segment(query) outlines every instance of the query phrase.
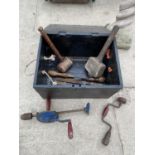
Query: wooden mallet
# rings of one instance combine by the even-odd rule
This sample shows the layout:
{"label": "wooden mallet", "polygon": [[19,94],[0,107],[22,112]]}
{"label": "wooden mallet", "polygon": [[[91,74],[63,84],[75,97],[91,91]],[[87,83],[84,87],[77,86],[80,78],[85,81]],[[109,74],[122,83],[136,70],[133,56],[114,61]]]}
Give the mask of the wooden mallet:
{"label": "wooden mallet", "polygon": [[60,62],[57,67],[58,70],[63,73],[67,71],[72,65],[73,63],[71,59],[67,57],[63,57],[58,50],[52,41],[47,34],[43,29],[43,27],[39,27],[38,30],[41,34],[44,39],[48,45],[52,50],[56,56],[60,61]]}
{"label": "wooden mallet", "polygon": [[115,37],[115,36],[117,33],[119,29],[119,27],[118,26],[114,26],[114,27],[110,35],[105,43],[98,56],[96,57],[90,57],[85,65],[85,69],[87,70],[89,76],[91,77],[98,78],[96,77],[101,77],[103,74],[106,68],[106,65],[102,63],[102,61],[105,55],[107,50],[111,44]]}

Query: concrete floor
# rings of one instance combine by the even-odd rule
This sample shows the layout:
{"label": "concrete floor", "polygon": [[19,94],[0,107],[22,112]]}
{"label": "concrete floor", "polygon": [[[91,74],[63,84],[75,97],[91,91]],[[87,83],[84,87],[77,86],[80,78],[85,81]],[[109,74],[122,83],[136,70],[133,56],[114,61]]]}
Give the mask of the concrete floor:
{"label": "concrete floor", "polygon": [[[119,50],[119,54],[123,78],[124,84],[124,89],[110,98],[108,99],[79,99],[53,100],[52,103],[53,108],[58,111],[61,110],[82,107],[86,102],[91,102],[91,113],[89,117],[81,113],[65,115],[64,118],[72,118],[74,133],[74,138],[70,141],[67,136],[67,124],[56,123],[52,124],[42,124],[34,119],[30,121],[19,121],[20,127],[20,155],[95,155],[134,155],[134,119],[135,89],[134,76],[135,78],[134,69],[134,39],[133,44],[129,51]],[[116,14],[118,11],[119,0],[96,0],[95,4],[78,5],[74,5],[52,4],[51,2],[47,2],[43,0],[30,0],[32,1],[22,0],[20,3],[20,103],[19,108],[21,113],[33,111],[41,111],[45,110],[45,102],[36,92],[32,87],[34,77],[29,75],[34,73],[35,66],[35,62],[30,65],[25,72],[26,65],[32,60],[36,59],[39,40],[39,34],[37,31],[38,26],[46,26],[49,24],[59,24],[82,25],[92,25],[103,26],[114,21]],[[108,146],[104,146],[100,143],[102,138],[107,129],[106,125],[101,122],[100,118],[102,110],[105,104],[112,101],[115,98],[120,95],[126,97],[128,101],[126,105],[122,106],[122,108],[118,110],[111,109],[106,119],[112,124],[113,128],[110,144]],[[132,25],[130,34],[134,34],[134,25]]]}

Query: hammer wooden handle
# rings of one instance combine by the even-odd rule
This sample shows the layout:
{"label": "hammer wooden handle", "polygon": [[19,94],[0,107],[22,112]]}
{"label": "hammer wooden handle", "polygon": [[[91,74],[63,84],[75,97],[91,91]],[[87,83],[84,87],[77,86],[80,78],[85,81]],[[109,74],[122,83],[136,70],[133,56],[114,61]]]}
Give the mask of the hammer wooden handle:
{"label": "hammer wooden handle", "polygon": [[69,78],[74,78],[74,76],[70,74],[65,73],[61,73],[51,70],[49,70],[48,73],[50,76],[55,77]]}
{"label": "hammer wooden handle", "polygon": [[115,36],[117,33],[119,29],[119,28],[116,24],[116,27],[115,25],[110,35],[106,41],[98,56],[97,58],[98,58],[100,62],[103,60],[104,55],[105,55],[107,50],[111,44],[115,37]]}
{"label": "hammer wooden handle", "polygon": [[47,34],[43,29],[43,27],[39,27],[38,30],[41,34],[44,39],[48,45],[52,50],[56,56],[57,56],[60,61],[63,61],[64,58],[63,58],[58,50],[52,41]]}

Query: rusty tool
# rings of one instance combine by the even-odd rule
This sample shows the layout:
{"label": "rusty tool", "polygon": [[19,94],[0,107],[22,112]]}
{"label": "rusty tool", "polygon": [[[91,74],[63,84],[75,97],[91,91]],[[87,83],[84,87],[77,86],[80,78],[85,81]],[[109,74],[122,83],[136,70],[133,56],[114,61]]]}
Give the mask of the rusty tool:
{"label": "rusty tool", "polygon": [[80,79],[69,78],[57,79],[58,82],[64,82],[74,84],[84,84],[82,82],[86,81],[85,82],[99,83],[104,83],[105,79],[104,77],[99,77],[101,78],[78,78]]}
{"label": "rusty tool", "polygon": [[96,57],[90,57],[85,65],[85,69],[87,70],[89,76],[92,77],[101,77],[103,74],[106,68],[106,65],[102,63],[102,61],[105,55],[107,50],[111,44],[115,37],[115,36],[117,33],[119,29],[119,27],[118,26],[114,26],[114,27],[110,35],[105,43],[98,56]]}
{"label": "rusty tool", "polygon": [[49,109],[51,105],[51,102],[49,98],[47,99],[46,108],[48,111],[40,112],[26,113],[22,114],[21,117],[22,120],[29,120],[33,118],[34,117],[36,117],[38,121],[45,123],[55,122],[57,121],[61,123],[69,122],[68,123],[68,135],[69,139],[72,139],[73,137],[73,130],[72,126],[71,119],[59,119],[59,115],[62,114],[68,113],[79,112],[83,111],[87,114],[89,114],[90,108],[90,103],[87,103],[85,107],[80,109],[76,109],[63,111],[58,112],[54,111],[49,111],[50,109]]}
{"label": "rusty tool", "polygon": [[48,73],[51,77],[56,77],[69,78],[74,78],[74,75],[73,75],[66,73],[60,73],[56,71],[52,70],[49,70]]}
{"label": "rusty tool", "polygon": [[38,121],[46,123],[59,121],[61,122],[63,121],[64,123],[64,120],[60,120],[59,118],[59,114],[61,114],[70,113],[83,111],[87,114],[89,114],[90,108],[90,103],[87,103],[85,107],[80,109],[76,109],[63,111],[55,112],[57,111],[47,111],[43,112],[29,113],[25,113],[21,115],[21,119],[24,120],[29,120],[33,118],[34,117],[36,117]]}
{"label": "rusty tool", "polygon": [[118,97],[114,102],[118,102],[118,105],[111,104],[107,104],[103,110],[102,114],[102,118],[101,119],[109,128],[105,135],[104,136],[102,140],[102,144],[107,145],[109,144],[110,140],[112,127],[111,124],[110,124],[106,121],[104,119],[107,115],[109,110],[109,106],[111,106],[115,108],[120,108],[123,103],[124,105],[127,101],[126,98],[122,97]]}
{"label": "rusty tool", "polygon": [[73,63],[71,59],[67,57],[63,57],[60,53],[59,51],[54,44],[47,34],[44,30],[43,27],[39,27],[38,30],[41,34],[44,39],[47,43],[48,45],[52,50],[57,57],[60,61],[60,62],[57,67],[57,68],[59,71],[64,73],[65,72],[71,67]]}
{"label": "rusty tool", "polygon": [[102,83],[106,80],[105,79],[104,77],[94,78],[77,78],[73,75],[65,73],[61,73],[51,70],[49,70],[48,73],[51,77],[55,77],[70,78],[76,78],[72,80],[70,79],[66,80],[62,80],[63,82],[71,80],[71,81],[75,81],[75,83],[79,83],[81,81],[91,82]]}

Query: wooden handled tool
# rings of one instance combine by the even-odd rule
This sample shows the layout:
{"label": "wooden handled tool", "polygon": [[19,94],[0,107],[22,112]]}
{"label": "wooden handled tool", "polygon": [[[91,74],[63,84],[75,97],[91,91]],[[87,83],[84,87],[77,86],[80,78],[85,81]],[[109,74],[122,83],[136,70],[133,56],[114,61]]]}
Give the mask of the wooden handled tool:
{"label": "wooden handled tool", "polygon": [[96,79],[94,78],[83,78],[77,79],[69,78],[57,79],[57,82],[64,82],[74,84],[82,84],[82,81],[91,82],[100,83],[104,83],[105,79],[104,77],[101,77]]}
{"label": "wooden handled tool", "polygon": [[59,51],[54,44],[47,34],[43,29],[42,27],[39,27],[38,30],[41,34],[44,39],[48,45],[52,50],[57,57],[60,61],[60,62],[57,67],[57,68],[59,71],[64,73],[65,72],[71,67],[73,63],[71,59],[67,57],[63,57],[60,53]]}
{"label": "wooden handled tool", "polygon": [[56,77],[69,78],[74,78],[74,76],[70,74],[64,73],[60,73],[56,71],[52,70],[49,70],[48,73],[51,77]]}
{"label": "wooden handled tool", "polygon": [[96,77],[94,78],[100,77],[102,76],[106,68],[105,64],[102,63],[102,61],[105,55],[107,50],[111,44],[115,37],[115,36],[117,33],[119,29],[119,27],[118,26],[114,26],[114,27],[110,35],[105,43],[98,56],[96,57],[90,57],[85,65],[85,69],[87,70],[89,76],[92,77]]}
{"label": "wooden handled tool", "polygon": [[70,83],[75,84],[80,84],[82,80],[83,81],[90,82],[102,83],[106,80],[105,79],[104,77],[94,78],[77,78],[73,75],[65,73],[60,73],[56,71],[52,70],[49,70],[48,73],[51,77],[60,77],[65,79],[59,79],[58,81]]}

